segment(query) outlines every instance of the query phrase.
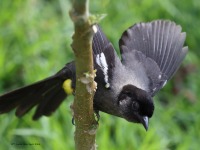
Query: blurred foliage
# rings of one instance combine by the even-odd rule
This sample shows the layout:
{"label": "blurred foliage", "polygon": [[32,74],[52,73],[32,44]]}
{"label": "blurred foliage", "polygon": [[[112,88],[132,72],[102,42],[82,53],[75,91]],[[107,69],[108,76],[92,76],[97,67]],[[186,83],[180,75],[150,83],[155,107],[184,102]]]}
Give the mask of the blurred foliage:
{"label": "blurred foliage", "polygon": [[[187,44],[190,50],[181,68],[175,76],[159,94],[155,98],[155,112],[153,117],[150,121],[149,131],[147,133],[141,125],[130,123],[122,119],[101,113],[101,117],[99,129],[97,135],[98,150],[113,150],[117,149],[122,150],[169,150],[195,150],[199,149],[200,129],[200,103],[199,99],[200,95],[200,73],[199,66],[200,62],[199,57],[200,53],[199,49],[200,45],[200,0],[184,0],[180,1],[166,0],[126,0],[122,1],[106,0],[94,0],[90,2],[90,11],[94,14],[107,14],[106,18],[101,21],[101,25],[104,31],[115,47],[118,51],[118,41],[123,31],[136,22],[150,21],[156,19],[167,19],[172,20],[181,25],[187,33]],[[73,30],[73,26],[68,15],[70,7],[70,2],[66,0],[60,0],[56,1],[50,0],[0,0],[0,94],[42,79],[55,73],[64,66],[66,62],[73,60],[73,54],[70,47]],[[69,97],[61,106],[50,118],[44,117],[37,121],[32,121],[31,117],[34,111],[32,111],[24,117],[19,119],[15,117],[14,112],[0,116],[0,149],[23,149],[52,150],[50,149],[69,150],[74,149],[74,142],[73,137],[74,127],[71,123],[71,113],[69,107],[73,97]],[[19,143],[28,143],[37,145],[16,145]]]}

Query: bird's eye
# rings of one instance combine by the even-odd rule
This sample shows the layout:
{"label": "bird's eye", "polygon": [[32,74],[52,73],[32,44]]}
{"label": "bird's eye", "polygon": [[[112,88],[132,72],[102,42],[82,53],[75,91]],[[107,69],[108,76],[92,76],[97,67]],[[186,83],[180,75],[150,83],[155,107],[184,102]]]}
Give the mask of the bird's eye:
{"label": "bird's eye", "polygon": [[131,97],[132,97],[132,93],[128,91],[125,91],[125,95]]}
{"label": "bird's eye", "polygon": [[135,101],[133,101],[132,106],[132,107],[134,110],[138,110],[139,108],[139,103]]}

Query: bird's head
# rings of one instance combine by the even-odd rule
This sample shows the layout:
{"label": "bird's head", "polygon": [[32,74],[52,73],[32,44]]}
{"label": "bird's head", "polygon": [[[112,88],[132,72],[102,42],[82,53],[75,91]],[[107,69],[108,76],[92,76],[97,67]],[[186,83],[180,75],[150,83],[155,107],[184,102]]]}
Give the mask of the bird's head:
{"label": "bird's head", "polygon": [[153,114],[154,110],[154,106],[152,98],[147,92],[134,86],[129,84],[130,85],[125,85],[118,96],[118,104],[121,111],[121,113],[122,117],[131,122],[139,123],[143,124],[144,127],[147,131],[148,127],[148,123],[150,117],[151,118]]}

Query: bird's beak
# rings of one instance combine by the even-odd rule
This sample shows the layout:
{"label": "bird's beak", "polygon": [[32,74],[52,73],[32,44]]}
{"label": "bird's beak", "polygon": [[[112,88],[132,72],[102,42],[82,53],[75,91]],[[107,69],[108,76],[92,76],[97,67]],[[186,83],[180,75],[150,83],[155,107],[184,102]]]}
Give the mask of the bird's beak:
{"label": "bird's beak", "polygon": [[149,118],[147,116],[143,116],[142,119],[142,121],[141,122],[146,130],[147,131],[148,130],[148,126]]}

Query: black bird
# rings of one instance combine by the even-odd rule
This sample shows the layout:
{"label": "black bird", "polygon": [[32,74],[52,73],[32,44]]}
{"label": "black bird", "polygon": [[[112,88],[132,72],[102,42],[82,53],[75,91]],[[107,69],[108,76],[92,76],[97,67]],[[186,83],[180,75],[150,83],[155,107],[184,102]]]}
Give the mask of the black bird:
{"label": "black bird", "polygon": [[[132,26],[123,33],[119,43],[121,55],[121,61],[112,45],[108,40],[98,25],[93,25],[94,34],[92,46],[93,50],[94,67],[97,71],[97,75],[95,79],[97,83],[97,90],[94,97],[94,110],[103,112],[126,119],[131,122],[142,123],[146,130],[148,129],[148,120],[152,117],[154,110],[154,105],[152,97],[159,91],[174,74],[178,69],[188,50],[188,47],[183,47],[187,33],[182,32],[181,26],[175,24],[174,22],[162,20],[156,20],[156,21],[145,23],[139,23]],[[0,97],[0,114],[6,113],[16,108],[16,116],[20,117],[27,113],[31,109],[36,105],[37,109],[33,117],[34,121],[43,115],[48,116],[58,108],[65,98],[75,90],[75,62],[70,62],[62,69],[54,75],[41,81],[35,83],[31,85],[15,90],[1,96]]]}

